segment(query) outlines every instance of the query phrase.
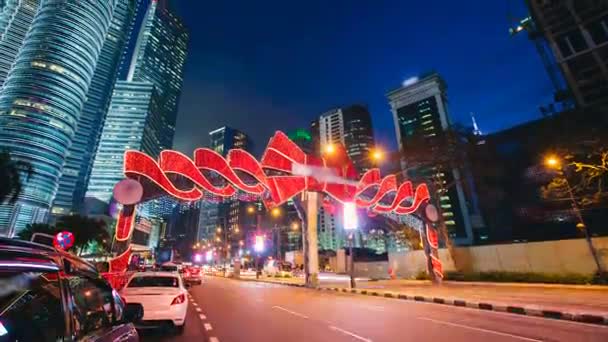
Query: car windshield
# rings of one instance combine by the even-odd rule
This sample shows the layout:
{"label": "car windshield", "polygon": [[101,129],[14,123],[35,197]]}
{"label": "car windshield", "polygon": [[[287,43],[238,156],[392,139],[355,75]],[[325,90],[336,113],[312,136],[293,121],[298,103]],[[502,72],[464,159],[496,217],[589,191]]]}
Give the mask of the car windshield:
{"label": "car windshield", "polygon": [[129,287],[178,287],[178,280],[176,277],[164,276],[146,276],[144,277],[136,277],[132,279],[128,286]]}

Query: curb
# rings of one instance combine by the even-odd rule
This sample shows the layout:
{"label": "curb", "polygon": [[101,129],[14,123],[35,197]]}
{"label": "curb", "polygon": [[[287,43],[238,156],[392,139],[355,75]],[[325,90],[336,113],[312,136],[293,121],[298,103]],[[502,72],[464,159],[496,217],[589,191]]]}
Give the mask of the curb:
{"label": "curb", "polygon": [[579,313],[575,313],[552,310],[545,310],[513,305],[515,306],[485,302],[475,302],[457,299],[452,299],[437,297],[429,297],[417,295],[411,295],[400,293],[382,292],[354,289],[347,290],[346,288],[319,288],[319,290],[323,289],[337,292],[340,291],[363,295],[414,301],[469,308],[474,309],[507,313],[545,318],[549,319],[573,321],[576,322],[601,325],[608,325],[608,316],[603,316],[595,314]]}
{"label": "curb", "polygon": [[[482,302],[475,302],[458,299],[454,299],[437,297],[429,297],[417,295],[411,295],[402,293],[384,292],[365,290],[341,288],[318,287],[313,290],[322,291],[337,292],[388,298],[413,301],[468,308],[489,311],[493,311],[521,315],[538,317],[550,319],[561,320],[600,325],[608,325],[608,316],[603,316],[595,314],[581,313],[576,313],[552,310],[544,310],[537,308],[533,308],[516,305],[510,305]],[[233,280],[259,282],[293,287],[306,288],[305,284],[297,284],[254,279],[238,279],[232,278]]]}

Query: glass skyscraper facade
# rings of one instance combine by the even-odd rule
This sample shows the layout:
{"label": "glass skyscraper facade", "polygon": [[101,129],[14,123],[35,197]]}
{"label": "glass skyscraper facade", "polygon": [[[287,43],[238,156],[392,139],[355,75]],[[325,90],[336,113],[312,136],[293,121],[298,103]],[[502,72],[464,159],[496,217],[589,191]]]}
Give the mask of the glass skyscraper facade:
{"label": "glass skyscraper facade", "polygon": [[138,36],[127,79],[150,82],[155,85],[162,107],[163,133],[161,137],[161,149],[168,149],[172,147],[179,100],[183,83],[183,70],[186,59],[189,34],[182,22],[169,8],[166,1],[152,1],[149,5]]}
{"label": "glass skyscraper facade", "polygon": [[67,214],[71,212],[79,212],[82,207],[85,193],[85,188],[91,172],[94,156],[100,136],[102,125],[106,115],[123,53],[129,36],[131,23],[134,18],[136,7],[136,0],[118,0],[114,12],[111,24],[101,51],[87,96],[87,100],[84,105],[72,144],[69,149],[56,197],[53,204],[52,214]]}
{"label": "glass skyscraper facade", "polygon": [[116,1],[78,1],[46,0],[41,2],[27,34],[0,92],[0,148],[8,148],[15,159],[31,163],[34,172],[24,186],[16,205],[0,205],[0,225],[4,230],[0,234],[13,235],[29,223],[45,219],[56,193],[63,166],[75,133],[99,56],[110,25]]}
{"label": "glass skyscraper facade", "polygon": [[[448,113],[447,88],[445,81],[435,72],[416,79],[387,94],[393,114],[400,152],[405,155],[409,148],[415,148],[414,144],[418,144],[422,141],[432,142],[437,136],[450,127],[451,121]],[[470,209],[463,187],[459,181],[446,191],[433,194],[439,197],[442,215],[449,234],[455,243],[465,245],[472,243],[473,236]],[[434,179],[445,184],[453,183],[455,179],[461,179],[461,170],[451,168],[445,165],[439,165],[419,167],[412,167],[402,164],[403,174],[412,179]]]}
{"label": "glass skyscraper facade", "polygon": [[159,156],[160,150],[159,141],[162,128],[161,112],[159,100],[154,87],[150,82],[117,81],[115,86],[111,102],[102,132],[98,150],[93,164],[93,168],[86,196],[96,198],[106,203],[110,202],[114,185],[124,178],[123,167],[123,157],[126,150],[139,150],[155,158]]}
{"label": "glass skyscraper facade", "polygon": [[2,86],[11,68],[24,41],[25,37],[31,26],[33,20],[38,10],[41,0],[6,0],[4,3],[0,12],[0,87]]}

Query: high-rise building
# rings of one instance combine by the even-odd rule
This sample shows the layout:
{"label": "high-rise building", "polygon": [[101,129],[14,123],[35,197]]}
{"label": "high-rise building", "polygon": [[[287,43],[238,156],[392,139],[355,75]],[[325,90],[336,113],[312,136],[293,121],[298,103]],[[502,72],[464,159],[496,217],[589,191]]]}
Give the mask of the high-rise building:
{"label": "high-rise building", "polygon": [[4,83],[0,95],[0,147],[10,149],[15,159],[30,163],[33,167],[33,173],[24,186],[18,200],[14,205],[0,205],[0,225],[3,229],[1,235],[13,235],[29,223],[46,220],[52,202],[56,193],[63,166],[75,133],[99,56],[110,25],[116,1],[93,1],[71,2],[56,0],[49,0],[41,2],[27,34]]}
{"label": "high-rise building", "polygon": [[130,27],[135,14],[136,0],[118,0],[114,12],[111,24],[101,51],[87,96],[87,100],[84,105],[72,144],[69,149],[56,197],[53,203],[52,214],[66,214],[72,212],[79,212],[82,207],[85,194],[85,188],[89,178],[93,163],[93,159],[101,133],[102,125],[106,115],[117,76],[124,49],[129,36]]}
{"label": "high-rise building", "polygon": [[[126,81],[117,81],[103,129],[86,193],[86,197],[94,197],[107,202],[111,200],[113,186],[124,177],[122,165],[124,151],[130,149],[137,149],[157,158],[160,151],[172,147],[177,107],[181,91],[184,65],[186,57],[189,34],[179,18],[172,13],[165,1],[150,1],[147,5],[138,33]],[[167,198],[160,198],[149,203],[140,211],[151,218],[160,219],[170,214],[175,203]]]}
{"label": "high-rise building", "polygon": [[2,86],[13,64],[24,41],[25,37],[31,26],[33,20],[37,13],[41,0],[7,0],[1,8],[0,17],[0,87]]}
{"label": "high-rise building", "polygon": [[371,120],[371,116],[367,108],[362,105],[351,105],[351,106],[333,109],[326,112],[321,115],[318,121],[318,129],[314,124],[312,128],[314,132],[320,134],[318,139],[320,146],[324,146],[332,144],[342,144],[345,148],[357,171],[361,174],[373,167],[373,163],[370,154],[374,146],[374,138]]}
{"label": "high-rise building", "polygon": [[[238,194],[230,198],[224,199],[221,203],[215,204],[213,200],[210,204],[206,204],[202,205],[201,216],[208,218],[217,217],[217,221],[209,220],[201,220],[199,223],[199,231],[209,232],[213,232],[218,225],[224,229],[228,228],[231,233],[240,230],[240,226],[244,218],[247,202],[240,200],[239,196],[243,194]],[[250,151],[253,146],[251,140],[244,132],[230,127],[225,126],[209,132],[210,140],[210,148],[225,157],[230,149],[242,149]],[[198,233],[199,236],[204,234]]]}
{"label": "high-rise building", "polygon": [[87,191],[86,197],[96,198],[108,204],[112,198],[112,194],[115,184],[124,178],[123,167],[123,159],[125,151],[130,149],[139,150],[155,158],[160,155],[160,136],[162,131],[161,108],[155,88],[152,84],[147,82],[117,81],[113,92],[112,99],[105,121],[97,152],[93,163],[93,167]]}
{"label": "high-rise building", "polygon": [[[333,144],[342,144],[358,172],[362,174],[374,166],[370,155],[374,145],[374,139],[370,113],[366,106],[356,104],[351,106],[332,109],[320,115],[319,119],[311,122],[312,144],[315,155],[320,155],[322,147]],[[324,206],[319,209],[319,223],[318,227],[319,249],[324,250],[335,250],[343,248],[345,243],[345,234],[342,228],[341,217],[329,211]],[[356,244],[360,244],[357,239]]]}
{"label": "high-rise building", "polygon": [[[404,83],[402,87],[387,93],[393,115],[398,143],[400,151],[403,155],[408,154],[408,148],[422,141],[430,141],[449,128],[451,124],[448,112],[446,86],[444,81],[436,72],[417,78],[411,79]],[[455,185],[449,188],[446,193],[434,194],[440,197],[441,208],[449,234],[456,244],[471,244],[473,240],[473,235],[469,209],[462,182],[455,182]],[[407,165],[402,165],[403,174],[408,177],[429,179],[431,172],[439,176],[439,181],[449,184],[455,179],[462,179],[462,170],[452,169],[443,165],[421,168],[411,168]]]}
{"label": "high-rise building", "polygon": [[530,9],[535,26],[535,33],[539,32],[545,37],[568,84],[569,89],[579,106],[586,107],[593,105],[608,105],[608,43],[608,3],[604,1],[557,1],[531,0],[527,2]]}
{"label": "high-rise building", "polygon": [[127,79],[137,81],[145,81],[154,84],[158,93],[163,113],[162,117],[163,123],[160,144],[161,149],[172,149],[179,100],[183,83],[183,71],[186,60],[189,34],[182,21],[169,8],[167,0],[153,0],[149,5],[140,29],[128,74]]}

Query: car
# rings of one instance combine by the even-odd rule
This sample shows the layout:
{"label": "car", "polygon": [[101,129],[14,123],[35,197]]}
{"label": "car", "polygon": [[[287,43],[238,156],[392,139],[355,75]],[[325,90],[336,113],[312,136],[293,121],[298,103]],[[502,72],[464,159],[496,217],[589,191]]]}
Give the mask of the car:
{"label": "car", "polygon": [[137,303],[143,305],[144,313],[142,320],[136,326],[141,329],[163,327],[170,326],[174,327],[178,334],[182,334],[186,321],[186,316],[188,304],[187,295],[187,285],[183,281],[181,276],[175,272],[159,272],[137,272],[132,275],[128,281],[126,286],[120,291],[120,296],[124,299],[126,303]]}
{"label": "car", "polygon": [[169,272],[178,272],[180,268],[179,267],[178,265],[170,262],[169,262],[162,264],[160,267],[160,271]]}
{"label": "car", "polygon": [[139,336],[133,324],[143,317],[143,307],[138,304],[125,304],[118,294],[97,271],[94,265],[67,252],[56,250],[52,247],[32,242],[13,239],[0,238],[0,280],[3,285],[0,294],[0,341],[61,341],[130,342],[139,342]]}
{"label": "car", "polygon": [[184,281],[188,284],[192,284],[201,285],[202,283],[202,276],[201,272],[199,268],[193,266],[189,266],[182,269],[181,274]]}

